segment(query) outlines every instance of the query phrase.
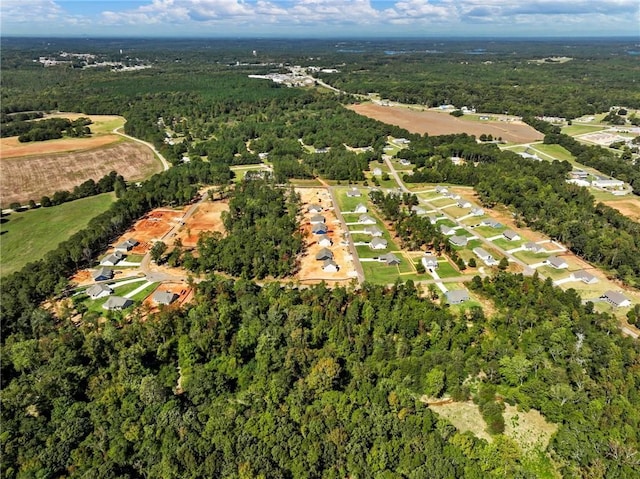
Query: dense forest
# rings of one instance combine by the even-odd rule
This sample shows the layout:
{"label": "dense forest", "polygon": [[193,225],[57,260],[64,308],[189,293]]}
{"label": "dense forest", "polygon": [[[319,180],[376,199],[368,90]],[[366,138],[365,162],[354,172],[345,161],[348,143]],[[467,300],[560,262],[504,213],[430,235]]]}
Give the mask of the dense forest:
{"label": "dense forest", "polygon": [[[388,97],[423,103],[459,102],[492,111],[577,115],[611,102],[633,105],[640,100],[628,81],[637,68],[624,55],[625,44],[576,45],[567,64],[529,65],[525,59],[562,53],[562,45],[494,44],[485,55],[464,53],[478,44],[455,42],[431,54],[432,44],[398,43],[399,55],[387,55],[384,44],[271,41],[254,60],[248,41],[87,41],[86,46],[107,57],[124,46],[150,61],[154,68],[125,74],[63,66],[44,68],[31,61],[46,52],[78,48],[73,42],[3,39],[2,120],[9,124],[38,118],[38,112],[52,110],[125,115],[127,133],[153,142],[175,165],[135,187],[110,174],[105,182],[118,191],[118,201],[57,249],[1,281],[0,474],[6,478],[45,477],[140,478],[144,477],[395,478],[517,478],[554,477],[554,470],[567,478],[637,478],[640,467],[640,345],[619,332],[617,319],[584,303],[574,290],[562,291],[547,281],[499,272],[492,278],[475,277],[469,287],[485,307],[453,308],[426,297],[411,281],[390,286],[284,288],[274,281],[258,285],[249,278],[282,277],[293,271],[302,244],[297,232],[298,199],[292,191],[251,176],[230,193],[230,211],[224,218],[225,235],[202,236],[197,255],[174,248],[167,259],[205,275],[191,303],[150,313],[85,315],[79,325],[70,322],[71,309],[63,309],[55,316],[42,308],[44,300],[68,296],[68,278],[77,269],[90,266],[112,241],[153,207],[186,205],[205,184],[229,190],[232,165],[257,163],[266,154],[276,181],[317,176],[338,180],[362,180],[369,161],[380,158],[388,135],[411,139],[411,146],[400,153],[417,167],[407,181],[474,185],[484,203],[512,206],[518,220],[559,239],[579,254],[637,286],[640,278],[640,227],[563,179],[571,165],[530,161],[466,135],[421,136],[359,116],[341,106],[356,99],[309,89],[288,89],[246,75],[281,70],[286,62],[297,65],[320,53],[320,66],[345,65],[326,80],[353,93],[375,88]],[[376,194],[371,198],[384,218],[393,222],[404,245],[447,250],[449,243],[426,220],[410,213],[415,196]],[[547,449],[528,451],[504,432],[504,403],[538,411],[559,427]],[[477,403],[492,441],[461,433],[421,400],[425,396]],[[85,183],[69,194],[90,194],[105,185]],[[450,155],[465,158],[465,166],[452,165]]]}

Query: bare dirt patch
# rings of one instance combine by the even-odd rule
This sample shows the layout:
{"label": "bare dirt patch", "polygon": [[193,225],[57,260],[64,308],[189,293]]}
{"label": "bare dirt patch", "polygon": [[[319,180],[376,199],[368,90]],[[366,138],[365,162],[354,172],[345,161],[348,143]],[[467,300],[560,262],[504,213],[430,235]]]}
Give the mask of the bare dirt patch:
{"label": "bare dirt patch", "polygon": [[[344,232],[334,210],[329,192],[326,188],[297,188],[296,192],[300,195],[304,214],[301,220],[301,229],[306,245],[305,253],[300,258],[300,268],[295,278],[304,284],[313,284],[324,281],[328,284],[350,281],[354,278],[354,269],[351,255],[347,245],[340,244],[344,237]],[[321,214],[325,217],[328,228],[327,236],[332,240],[333,245],[329,247],[334,256],[333,260],[338,264],[339,268],[338,272],[326,272],[322,270],[323,262],[316,259],[316,255],[323,247],[318,244],[318,236],[312,233],[309,218],[315,214],[306,212],[309,204],[319,204],[325,209]]]}
{"label": "bare dirt patch", "polygon": [[150,249],[155,241],[163,240],[165,235],[180,221],[184,214],[184,210],[159,209],[155,209],[136,222],[134,226],[118,239],[114,244],[116,244],[129,238],[134,238],[140,243],[130,251],[130,254],[146,254]]}
{"label": "bare dirt patch", "polygon": [[161,308],[152,301],[153,293],[159,290],[173,293],[178,296],[172,304],[167,307],[172,308],[177,308],[188,302],[193,296],[193,289],[183,283],[162,283],[157,289],[144,300],[143,304],[147,306],[150,312],[157,312]]}
{"label": "bare dirt patch", "polygon": [[4,205],[15,201],[25,203],[30,199],[37,201],[44,195],[50,195],[59,190],[71,190],[77,185],[89,179],[97,180],[114,170],[129,180],[139,180],[163,168],[154,156],[153,152],[145,146],[130,142],[122,142],[109,147],[72,153],[10,158],[1,158],[2,173],[0,180],[0,196]]}
{"label": "bare dirt patch", "polygon": [[0,139],[0,159],[5,159],[26,156],[94,149],[122,140],[122,137],[114,134],[84,138],[63,138],[52,140],[37,142],[20,143],[17,137],[9,137]]}
{"label": "bare dirt patch", "polygon": [[531,127],[519,121],[473,121],[467,120],[463,117],[457,118],[444,112],[430,111],[415,111],[400,107],[384,106],[372,104],[361,104],[347,107],[362,115],[387,123],[399,126],[413,133],[436,135],[466,133],[478,136],[482,134],[490,134],[494,137],[500,137],[505,141],[513,143],[528,143],[542,139],[543,135]]}
{"label": "bare dirt patch", "polygon": [[617,209],[618,211],[632,220],[640,223],[640,199],[636,198],[626,198],[622,200],[611,200],[603,201],[603,203],[610,207]]}
{"label": "bare dirt patch", "polygon": [[228,201],[205,201],[201,203],[196,207],[196,211],[186,220],[184,226],[181,227],[176,237],[180,239],[184,247],[191,248],[196,246],[201,232],[209,232],[213,231],[224,232],[224,227],[222,221],[221,215],[223,211],[228,211]]}

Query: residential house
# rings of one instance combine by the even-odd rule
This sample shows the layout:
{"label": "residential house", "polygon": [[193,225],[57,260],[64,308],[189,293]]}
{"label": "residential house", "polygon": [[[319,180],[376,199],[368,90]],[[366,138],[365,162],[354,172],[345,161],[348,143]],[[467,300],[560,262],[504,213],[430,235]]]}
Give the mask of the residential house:
{"label": "residential house", "polygon": [[360,191],[356,188],[353,188],[346,192],[347,197],[361,197],[362,195]]}
{"label": "residential house", "polygon": [[105,266],[113,266],[123,259],[123,255],[120,251],[116,251],[113,253],[108,255],[101,260],[100,265]]}
{"label": "residential house", "polygon": [[473,249],[473,253],[481,259],[485,264],[489,266],[496,265],[498,262],[495,260],[491,254],[482,248],[478,247],[477,247]]}
{"label": "residential house", "polygon": [[455,246],[463,247],[467,245],[468,243],[468,238],[464,236],[456,235],[449,237],[449,242]]}
{"label": "residential house", "polygon": [[160,305],[169,305],[177,299],[178,295],[174,293],[167,291],[155,291],[152,297],[152,300],[155,304]]}
{"label": "residential house", "polygon": [[307,211],[311,213],[320,213],[323,211],[323,207],[317,204],[313,204],[308,206]]}
{"label": "residential house", "polygon": [[481,225],[491,227],[495,229],[501,228],[503,225],[500,223],[490,218],[486,218],[488,219],[484,219],[481,221]]}
{"label": "residential house", "polygon": [[450,236],[455,234],[455,229],[445,225],[440,225],[440,231],[445,235]]}
{"label": "residential house", "polygon": [[372,226],[368,226],[364,228],[364,233],[374,237],[379,237],[383,235],[383,232],[378,226],[374,225]]}
{"label": "residential house", "polygon": [[327,248],[322,248],[316,255],[316,260],[320,261],[324,261],[328,259],[333,259],[333,253]]}
{"label": "residential house", "polygon": [[428,217],[431,225],[436,224],[438,218],[434,215],[429,215]]}
{"label": "residential house", "polygon": [[484,210],[481,208],[477,207],[473,207],[470,213],[474,216],[481,216],[484,214]]}
{"label": "residential house", "polygon": [[415,213],[417,215],[422,215],[426,214],[427,210],[420,206],[416,205],[415,205],[411,207],[411,211]]}
{"label": "residential house", "polygon": [[622,294],[622,293],[614,291],[607,291],[599,298],[608,302],[616,307],[626,307],[631,305],[631,301]]}
{"label": "residential house", "polygon": [[139,243],[138,241],[132,238],[130,238],[120,243],[115,246],[115,251],[118,252],[125,253],[132,249],[134,247],[138,245]]}
{"label": "residential house", "polygon": [[512,230],[508,229],[502,233],[504,237],[505,238],[510,241],[515,241],[520,240],[520,238],[519,234]]}
{"label": "residential house", "polygon": [[321,215],[315,215],[310,218],[310,224],[314,225],[317,224],[324,224],[325,222],[325,217]]}
{"label": "residential house", "polygon": [[597,187],[604,189],[615,188],[619,188],[624,187],[624,182],[619,180],[614,179],[610,179],[600,178],[601,179],[593,180],[591,183],[592,186]]}
{"label": "residential house", "polygon": [[122,310],[132,305],[133,304],[132,300],[118,296],[110,296],[107,300],[102,306],[102,308],[110,311],[117,310]]}
{"label": "residential house", "polygon": [[360,203],[355,207],[354,212],[355,213],[367,213],[368,211],[368,210],[367,206],[362,203]]}
{"label": "residential house", "polygon": [[111,295],[113,291],[110,287],[105,284],[95,284],[87,289],[85,292],[91,299],[96,299],[104,297]]}
{"label": "residential house", "polygon": [[370,216],[366,214],[364,214],[360,216],[358,220],[358,223],[363,224],[376,224],[376,220]]}
{"label": "residential house", "polygon": [[586,284],[593,284],[598,282],[598,278],[585,270],[579,270],[581,271],[576,271],[570,274],[573,279],[581,281]]}
{"label": "residential house", "polygon": [[439,194],[444,194],[448,193],[448,189],[446,187],[438,185],[438,186],[435,187],[435,192]]}
{"label": "residential house", "polygon": [[472,206],[470,202],[464,199],[460,199],[459,201],[458,199],[457,206],[460,208],[469,208]]}
{"label": "residential house", "polygon": [[93,279],[97,282],[100,281],[104,281],[109,280],[113,278],[113,272],[112,270],[108,268],[103,267],[98,269],[94,272],[92,274]]}
{"label": "residential house", "polygon": [[329,259],[328,259],[323,262],[323,266],[322,267],[323,271],[328,272],[334,273],[338,271],[339,269],[338,265],[333,260]]}
{"label": "residential house", "polygon": [[369,244],[370,248],[376,250],[385,249],[387,246],[387,240],[384,239],[379,237],[376,237],[371,240]]}
{"label": "residential house", "polygon": [[381,168],[374,168],[372,172],[374,176],[382,176],[383,173]]}
{"label": "residential house", "polygon": [[400,159],[399,162],[400,165],[405,166],[410,166],[411,164],[411,162],[409,160],[405,159]]}
{"label": "residential house", "polygon": [[324,234],[318,237],[317,244],[323,247],[328,247],[333,245],[332,241],[328,235]]}
{"label": "residential house", "polygon": [[531,252],[538,253],[546,251],[545,248],[541,245],[537,244],[533,242],[528,242],[524,244],[524,249]]}
{"label": "residential house", "polygon": [[313,234],[322,235],[326,234],[328,231],[327,225],[323,224],[314,224],[311,229]]}
{"label": "residential house", "polygon": [[396,256],[392,253],[387,253],[387,254],[380,256],[378,259],[383,262],[388,266],[393,265],[399,265],[402,261]]}
{"label": "residential house", "polygon": [[563,259],[559,257],[555,256],[551,256],[544,260],[544,263],[556,269],[564,269],[568,268],[568,266],[567,262]]}
{"label": "residential house", "polygon": [[469,295],[467,290],[461,289],[463,290],[451,290],[446,292],[445,295],[448,304],[460,304],[470,299]]}
{"label": "residential house", "polygon": [[425,269],[429,269],[433,270],[438,268],[438,264],[437,257],[433,255],[426,255],[422,257],[421,262]]}

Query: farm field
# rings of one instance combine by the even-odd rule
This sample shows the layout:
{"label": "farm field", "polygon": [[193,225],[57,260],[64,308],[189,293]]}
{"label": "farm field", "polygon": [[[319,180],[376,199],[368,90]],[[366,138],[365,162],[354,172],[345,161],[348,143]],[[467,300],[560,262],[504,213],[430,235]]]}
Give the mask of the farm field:
{"label": "farm field", "polygon": [[459,133],[466,133],[475,135],[490,134],[511,143],[527,143],[542,140],[543,135],[531,127],[520,122],[486,121],[487,122],[471,121],[461,118],[457,118],[443,112],[429,111],[414,111],[400,107],[383,106],[372,104],[361,104],[348,107],[358,113],[377,120],[402,127],[413,133],[423,134],[427,133],[432,136]]}
{"label": "farm field", "polygon": [[0,194],[3,204],[7,205],[15,201],[25,203],[29,200],[39,201],[43,195],[51,195],[59,190],[71,190],[77,185],[89,179],[98,180],[110,172],[115,170],[127,180],[139,180],[161,170],[161,165],[151,150],[142,145],[130,142],[121,142],[112,146],[80,152],[10,158],[2,158],[1,163],[3,173],[0,179]]}
{"label": "farm field", "polygon": [[616,209],[621,213],[629,218],[634,221],[640,222],[640,198],[633,196],[629,196],[627,197],[621,198],[601,201],[606,205]]}
{"label": "farm field", "polygon": [[107,193],[62,204],[57,206],[27,211],[20,213],[13,213],[2,220],[9,220],[2,225],[0,247],[1,268],[0,275],[5,276],[20,269],[29,262],[35,261],[44,257],[46,253],[55,249],[59,243],[65,241],[76,232],[84,228],[92,218],[107,210],[115,198],[114,193]]}

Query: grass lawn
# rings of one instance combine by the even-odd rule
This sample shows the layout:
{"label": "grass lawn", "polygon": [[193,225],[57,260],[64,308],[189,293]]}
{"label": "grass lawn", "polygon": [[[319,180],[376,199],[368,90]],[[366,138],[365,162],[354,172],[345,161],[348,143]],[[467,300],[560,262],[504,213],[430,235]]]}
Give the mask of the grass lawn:
{"label": "grass lawn", "polygon": [[495,240],[494,239],[493,244],[507,251],[521,246],[527,242],[527,240],[523,239],[511,241],[504,238],[499,238]]}
{"label": "grass lawn", "polygon": [[85,227],[92,218],[107,210],[115,200],[115,196],[112,192],[100,195],[85,198],[48,208],[40,208],[20,213],[13,213],[2,220],[9,220],[2,225],[2,234],[0,241],[0,275],[4,276],[19,270],[27,263],[41,259],[50,251],[54,250],[58,244],[66,240],[75,233]]}
{"label": "grass lawn", "polygon": [[513,256],[521,260],[529,265],[539,263],[545,260],[545,259],[551,255],[548,253],[534,253],[530,251],[523,251],[525,250],[513,253]]}
{"label": "grass lawn", "polygon": [[[336,197],[340,211],[344,213],[345,212],[353,211],[357,205],[361,203],[366,205],[370,210],[370,206],[368,200],[368,190],[360,187],[359,189],[362,195],[361,197],[351,197],[347,196],[346,192],[352,188],[350,187],[348,188],[336,188]],[[345,215],[345,221],[349,222],[349,221]]]}
{"label": "grass lawn", "polygon": [[533,145],[533,148],[560,161],[564,161],[575,162],[575,159],[571,153],[563,147],[559,145],[553,144],[543,144],[541,143]]}
{"label": "grass lawn", "polygon": [[594,132],[608,128],[606,126],[588,125],[579,125],[576,124],[568,126],[562,128],[562,133],[571,136],[579,135]]}
{"label": "grass lawn", "polygon": [[473,229],[474,235],[484,237],[486,238],[495,236],[501,234],[507,227],[494,228],[489,226],[480,226]]}
{"label": "grass lawn", "polygon": [[[89,312],[92,311],[102,314],[106,314],[108,312],[101,306],[106,302],[110,296],[94,300],[87,298],[84,302]],[[145,282],[141,281],[128,284],[115,288],[113,295],[122,297],[142,286]],[[157,288],[158,283],[153,283],[131,298],[135,305],[139,304]]]}
{"label": "grass lawn", "polygon": [[419,277],[409,274],[414,271],[412,267],[408,262],[406,258],[397,255],[401,260],[400,265],[387,266],[385,263],[376,261],[364,262],[361,263],[365,276],[365,280],[372,283],[383,284],[393,283],[397,278],[401,278],[404,281],[411,279],[415,280]]}
{"label": "grass lawn", "polygon": [[438,267],[436,272],[440,278],[449,278],[456,277],[461,275],[456,268],[455,268],[447,261],[438,261]]}

